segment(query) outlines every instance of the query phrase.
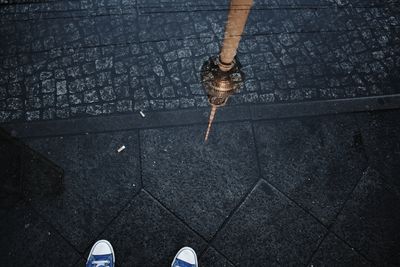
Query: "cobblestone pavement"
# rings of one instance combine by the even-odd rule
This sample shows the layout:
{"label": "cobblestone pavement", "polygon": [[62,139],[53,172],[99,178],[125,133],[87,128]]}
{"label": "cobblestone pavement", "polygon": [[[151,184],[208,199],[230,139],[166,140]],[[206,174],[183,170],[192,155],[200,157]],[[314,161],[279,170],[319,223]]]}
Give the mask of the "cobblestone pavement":
{"label": "cobblestone pavement", "polygon": [[[63,119],[75,117],[125,113],[141,110],[170,110],[203,107],[208,105],[199,78],[200,67],[208,57],[217,54],[222,40],[228,5],[228,1],[116,0],[74,0],[12,5],[0,5],[0,122]],[[395,94],[399,93],[400,71],[400,5],[397,1],[301,0],[276,1],[272,0],[256,1],[250,15],[239,50],[238,56],[246,76],[246,83],[241,92],[231,98],[230,105],[307,101]]]}

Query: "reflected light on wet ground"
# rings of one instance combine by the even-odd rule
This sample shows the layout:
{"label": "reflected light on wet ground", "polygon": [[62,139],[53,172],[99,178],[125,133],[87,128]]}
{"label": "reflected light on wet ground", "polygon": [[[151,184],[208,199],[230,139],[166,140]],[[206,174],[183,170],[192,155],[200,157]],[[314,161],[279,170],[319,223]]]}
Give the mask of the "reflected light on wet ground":
{"label": "reflected light on wet ground", "polygon": [[205,142],[207,142],[216,113],[218,107],[224,106],[231,95],[240,90],[243,84],[244,79],[244,75],[240,68],[240,64],[236,56],[241,36],[243,32],[253,1],[254,0],[231,0],[227,23],[225,27],[225,33],[223,43],[219,57],[212,57],[204,63],[201,72],[201,79],[204,87],[207,93],[208,101],[211,106],[211,110],[209,118],[208,125],[205,137]]}

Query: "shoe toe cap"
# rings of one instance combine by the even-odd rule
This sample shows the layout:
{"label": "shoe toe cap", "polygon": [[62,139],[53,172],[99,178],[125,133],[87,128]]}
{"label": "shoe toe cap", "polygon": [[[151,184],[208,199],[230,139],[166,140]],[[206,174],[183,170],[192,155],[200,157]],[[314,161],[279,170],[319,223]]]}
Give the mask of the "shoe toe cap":
{"label": "shoe toe cap", "polygon": [[197,263],[196,258],[197,260],[197,257],[195,253],[191,248],[186,247],[182,249],[181,250],[177,256],[178,259],[188,263],[191,264],[195,264]]}
{"label": "shoe toe cap", "polygon": [[112,249],[108,243],[106,242],[98,242],[93,249],[92,255],[107,255],[112,254]]}

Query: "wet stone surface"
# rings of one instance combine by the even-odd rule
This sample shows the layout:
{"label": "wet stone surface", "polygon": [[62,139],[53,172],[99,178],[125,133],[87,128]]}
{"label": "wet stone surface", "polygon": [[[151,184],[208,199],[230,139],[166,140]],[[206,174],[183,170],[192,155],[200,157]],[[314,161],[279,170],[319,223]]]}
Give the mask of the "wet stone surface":
{"label": "wet stone surface", "polygon": [[363,151],[357,139],[360,135],[355,119],[351,116],[336,116],[330,117],[310,118],[276,122],[264,122],[255,124],[255,130],[260,160],[262,176],[310,212],[326,225],[330,225],[334,219],[354,187],[358,182],[367,166],[367,162]]}
{"label": "wet stone surface", "polygon": [[[399,242],[399,188],[396,176],[397,150],[399,142],[395,134],[400,110],[376,112],[262,121],[219,122],[214,125],[209,141],[203,141],[206,125],[162,126],[138,130],[28,138],[24,140],[33,149],[64,169],[63,191],[54,195],[42,190],[43,181],[50,177],[41,165],[31,171],[30,190],[34,195],[10,202],[0,197],[0,232],[9,242],[3,243],[1,255],[9,267],[23,263],[28,266],[47,265],[56,258],[71,266],[83,265],[92,244],[99,239],[109,239],[114,246],[118,266],[144,265],[157,266],[170,264],[176,252],[183,246],[191,246],[197,251],[200,265],[209,266],[332,266],[397,266],[399,261],[397,246]],[[4,174],[13,181],[18,164],[17,159]],[[125,150],[116,152],[124,144]],[[386,161],[384,169],[381,165],[380,161]],[[28,260],[34,254],[34,260]]]}
{"label": "wet stone surface", "polygon": [[2,185],[0,189],[0,209],[4,212],[11,208],[20,201],[21,197],[21,173],[20,169],[21,165],[21,158],[23,151],[21,147],[19,147],[10,141],[10,137],[2,132],[4,131],[0,131],[0,173],[1,181]]}
{"label": "wet stone surface", "polygon": [[[0,122],[32,122],[25,125],[40,125],[33,121],[52,120],[59,129],[57,136],[48,136],[45,126],[39,133],[46,135],[22,140],[37,151],[64,169],[63,193],[56,195],[7,200],[2,195],[0,213],[1,258],[5,266],[50,266],[60,261],[69,266],[83,266],[91,245],[99,238],[109,239],[115,247],[118,266],[144,265],[167,266],[181,246],[192,246],[198,254],[200,264],[206,266],[309,266],[314,265],[399,266],[399,220],[399,110],[364,113],[253,122],[236,111],[227,115],[232,121],[215,123],[209,143],[203,143],[206,125],[194,125],[193,120],[190,110],[209,106],[198,75],[204,61],[218,53],[222,42],[229,1],[143,0],[69,0],[0,6]],[[285,1],[261,0],[255,2],[237,53],[247,80],[240,92],[230,98],[229,105],[246,105],[344,99],[399,94],[400,70],[400,4],[394,0],[289,0]],[[158,112],[150,128],[117,132],[103,120],[103,115],[131,114],[141,110],[152,117],[152,111],[178,110],[183,116],[185,126],[164,126],[176,117],[167,117],[167,112]],[[3,156],[15,161],[1,174],[9,176],[1,185],[14,189],[18,167],[18,151],[2,146]],[[112,131],[92,133],[65,130],[64,120],[91,116],[101,126],[88,124],[85,129],[103,131],[111,127]],[[36,179],[48,175],[39,168],[32,171],[31,192],[44,192]],[[123,144],[127,148],[120,153],[116,152]]]}
{"label": "wet stone surface", "polygon": [[398,112],[394,111],[384,112],[370,114],[359,114],[358,119],[361,129],[363,140],[365,142],[367,150],[367,155],[371,164],[375,169],[380,171],[385,176],[384,178],[392,184],[400,188],[400,181],[397,176],[400,172],[400,118]]}
{"label": "wet stone surface", "polygon": [[[207,106],[207,101],[200,83],[200,67],[208,57],[218,54],[223,37],[228,5],[228,1],[188,1],[119,1],[55,1],[49,3],[1,6],[0,34],[7,37],[0,40],[0,53],[3,63],[0,68],[0,122],[19,121],[49,120],[134,112],[139,110],[158,111],[194,108]],[[292,102],[385,95],[398,93],[400,53],[398,4],[390,2],[368,1],[311,1],[290,1],[285,5],[270,1],[257,1],[252,9],[238,53],[247,80],[241,92],[231,98],[230,104],[239,105],[262,103]]]}
{"label": "wet stone surface", "polygon": [[2,258],[2,264],[5,266],[22,266],[26,265],[31,266],[50,266],[57,262],[62,262],[66,266],[73,266],[80,256],[78,252],[53,229],[50,225],[37,215],[33,209],[29,205],[20,203],[4,216],[0,218],[0,232],[3,240],[7,240],[7,242],[1,242],[0,248],[1,248],[0,254]]}
{"label": "wet stone surface", "polygon": [[217,236],[215,246],[219,249],[237,265],[242,266],[262,265],[266,264],[270,266],[293,265],[306,264],[309,257],[326,231],[317,221],[280,193],[269,185],[263,181],[250,195],[232,218],[231,220]]}
{"label": "wet stone surface", "polygon": [[205,127],[187,127],[159,130],[145,130],[141,136],[142,144],[143,183],[146,189],[199,233],[208,240],[212,238],[230,212],[240,200],[258,179],[258,174],[250,125],[246,123],[235,123],[216,128],[213,133],[213,140],[206,144],[204,142]]}
{"label": "wet stone surface", "polygon": [[310,265],[317,266],[374,266],[359,254],[352,248],[347,245],[333,234],[329,234],[324,240],[313,257]]}
{"label": "wet stone surface", "polygon": [[[42,216],[52,221],[56,229],[63,233],[79,251],[83,252],[90,243],[135,194],[141,188],[139,171],[137,132],[125,132],[110,134],[96,134],[35,139],[28,140],[28,144],[36,151],[41,153],[64,169],[65,174],[64,181],[64,193],[52,199],[33,199],[32,204]],[[116,150],[125,144],[126,149],[119,154]]]}
{"label": "wet stone surface", "polygon": [[332,230],[352,246],[358,249],[364,256],[378,265],[395,266],[400,262],[400,256],[398,252],[398,245],[400,241],[400,235],[398,229],[398,224],[400,217],[398,212],[400,200],[399,188],[388,182],[375,170],[370,169],[364,176],[356,188],[350,200],[344,207],[343,211],[338,217],[337,221]]}
{"label": "wet stone surface", "polygon": [[142,192],[135,199],[108,228],[101,236],[101,237],[111,241],[118,254],[118,260],[121,266],[139,265],[158,266],[168,266],[174,258],[176,252],[181,248],[180,244],[184,244],[193,248],[199,253],[206,248],[204,241],[160,205],[146,193]]}
{"label": "wet stone surface", "polygon": [[213,266],[230,267],[235,266],[231,263],[213,248],[211,247],[209,247],[205,252],[203,256],[200,258],[199,263],[200,266]]}

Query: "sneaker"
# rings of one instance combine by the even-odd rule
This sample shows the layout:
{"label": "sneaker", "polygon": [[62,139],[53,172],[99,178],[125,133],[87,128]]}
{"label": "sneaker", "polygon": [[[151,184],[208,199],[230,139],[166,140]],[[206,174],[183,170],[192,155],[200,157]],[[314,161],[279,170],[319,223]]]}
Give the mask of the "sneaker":
{"label": "sneaker", "polygon": [[115,258],[113,248],[110,243],[106,240],[98,240],[93,246],[90,252],[89,256],[87,260],[86,267],[114,267],[115,263]]}
{"label": "sneaker", "polygon": [[183,248],[179,250],[179,251],[176,255],[171,265],[171,267],[198,267],[197,256],[195,252],[192,248],[188,247],[183,247]]}

